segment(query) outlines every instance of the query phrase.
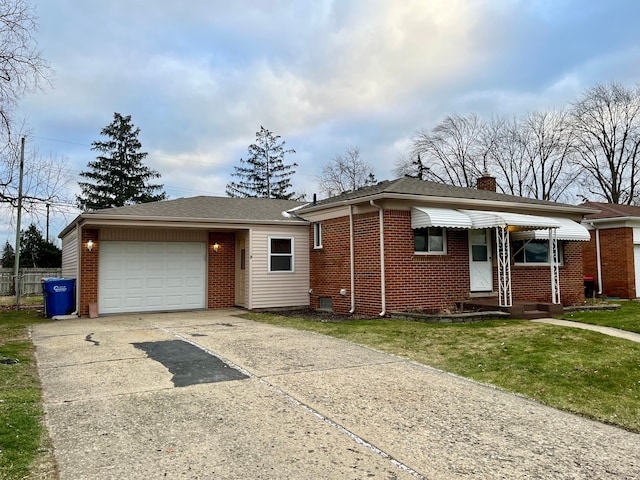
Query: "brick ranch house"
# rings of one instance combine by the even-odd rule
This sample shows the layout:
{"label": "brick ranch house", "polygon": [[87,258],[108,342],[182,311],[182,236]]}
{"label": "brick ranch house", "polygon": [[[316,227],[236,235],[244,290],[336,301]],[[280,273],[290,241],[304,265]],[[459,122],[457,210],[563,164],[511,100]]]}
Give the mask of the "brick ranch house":
{"label": "brick ranch house", "polygon": [[584,244],[583,259],[585,278],[593,279],[593,294],[630,299],[637,298],[640,291],[640,206],[621,205],[593,202],[587,202],[582,205],[600,211],[585,215],[583,223],[589,230],[591,235],[590,241]]}
{"label": "brick ranch house", "polygon": [[523,300],[569,305],[584,301],[581,242],[591,239],[587,230],[578,223],[593,209],[495,193],[495,178],[481,177],[478,189],[456,187],[404,177],[314,203],[248,198],[194,197],[82,213],[61,232],[64,277],[77,278],[77,314],[106,314],[212,308],[239,306],[250,310],[285,307],[303,307],[369,315],[387,315],[394,311],[428,311],[450,308],[460,302],[476,298],[489,298],[506,307]]}
{"label": "brick ranch house", "polygon": [[588,231],[579,224],[584,214],[594,211],[588,208],[495,193],[495,178],[486,176],[478,179],[478,189],[457,187],[406,177],[378,184],[302,207],[295,213],[310,222],[310,302],[311,308],[383,316],[395,311],[437,311],[474,298],[495,299],[495,303],[508,307],[516,300],[568,305],[584,302],[582,243],[590,239]]}

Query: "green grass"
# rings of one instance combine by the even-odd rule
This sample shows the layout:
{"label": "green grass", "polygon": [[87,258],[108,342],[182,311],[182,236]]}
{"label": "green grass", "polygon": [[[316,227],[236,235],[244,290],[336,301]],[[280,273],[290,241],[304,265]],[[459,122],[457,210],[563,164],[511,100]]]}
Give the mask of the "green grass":
{"label": "green grass", "polygon": [[611,302],[620,304],[621,309],[613,311],[589,312],[578,312],[565,314],[561,318],[580,322],[616,328],[633,332],[640,333],[640,302],[636,301],[622,301],[620,302]]}
{"label": "green grass", "polygon": [[[21,305],[27,305],[31,306],[38,305],[43,305],[43,295],[29,295],[31,296],[21,297]],[[15,296],[0,296],[0,306],[10,306],[15,305]]]}
{"label": "green grass", "polygon": [[523,321],[495,321],[469,324],[439,325],[390,319],[356,320],[340,323],[325,323],[299,318],[291,318],[266,314],[248,314],[249,319],[325,334],[405,357],[431,366],[533,398],[545,404],[619,426],[640,433],[640,344],[588,331]]}
{"label": "green grass", "polygon": [[48,438],[43,425],[43,417],[41,387],[35,364],[33,345],[28,336],[28,327],[33,324],[50,321],[43,318],[34,310],[25,310],[13,311],[0,311],[0,359],[7,358],[19,360],[18,364],[0,364],[0,479],[49,478],[55,478],[55,465],[50,451]]}

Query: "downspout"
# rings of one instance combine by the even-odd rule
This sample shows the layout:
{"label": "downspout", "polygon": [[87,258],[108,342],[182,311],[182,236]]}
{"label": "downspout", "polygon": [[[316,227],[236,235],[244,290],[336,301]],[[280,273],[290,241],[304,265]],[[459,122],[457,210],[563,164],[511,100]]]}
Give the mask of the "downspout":
{"label": "downspout", "polygon": [[355,304],[356,300],[355,295],[355,266],[354,243],[354,230],[353,209],[353,205],[349,205],[350,231],[350,277],[351,299],[351,308],[349,314],[355,313]]}
{"label": "downspout", "polygon": [[77,252],[77,256],[78,260],[76,268],[75,300],[75,310],[69,314],[63,315],[57,315],[52,317],[52,320],[62,320],[75,319],[79,317],[80,289],[81,256],[82,254],[82,231],[78,222],[76,225],[76,232],[78,243]]}
{"label": "downspout", "polygon": [[[600,240],[599,229],[595,227],[596,251],[597,277],[598,279],[598,295],[602,295],[603,288],[602,283],[602,274],[601,257]],[[593,222],[591,225],[593,226]]]}
{"label": "downspout", "polygon": [[384,225],[383,208],[375,204],[373,200],[370,200],[370,205],[375,208],[379,210],[379,218],[380,252],[380,263],[381,285],[381,300],[382,310],[379,314],[380,317],[384,317],[386,314],[386,293],[385,270],[384,238]]}

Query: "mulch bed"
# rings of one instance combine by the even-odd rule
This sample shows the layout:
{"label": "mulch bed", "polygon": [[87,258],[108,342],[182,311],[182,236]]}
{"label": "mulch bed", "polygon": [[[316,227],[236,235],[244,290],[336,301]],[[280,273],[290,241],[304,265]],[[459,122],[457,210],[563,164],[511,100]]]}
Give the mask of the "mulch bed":
{"label": "mulch bed", "polygon": [[292,309],[286,310],[269,310],[264,312],[267,313],[288,317],[303,318],[312,321],[327,323],[340,323],[360,319],[367,319],[372,318],[371,316],[340,314],[330,312],[313,310],[311,309]]}

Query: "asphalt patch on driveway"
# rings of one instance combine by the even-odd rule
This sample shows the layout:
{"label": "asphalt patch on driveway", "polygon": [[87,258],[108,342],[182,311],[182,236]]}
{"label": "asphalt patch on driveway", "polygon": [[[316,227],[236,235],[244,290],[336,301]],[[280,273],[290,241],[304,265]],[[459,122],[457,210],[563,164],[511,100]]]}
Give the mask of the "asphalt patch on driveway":
{"label": "asphalt patch on driveway", "polygon": [[246,375],[228,365],[218,358],[187,342],[179,340],[133,343],[134,347],[144,351],[148,357],[162,364],[173,374],[172,381],[175,387],[183,387],[198,384],[211,383],[247,379]]}

